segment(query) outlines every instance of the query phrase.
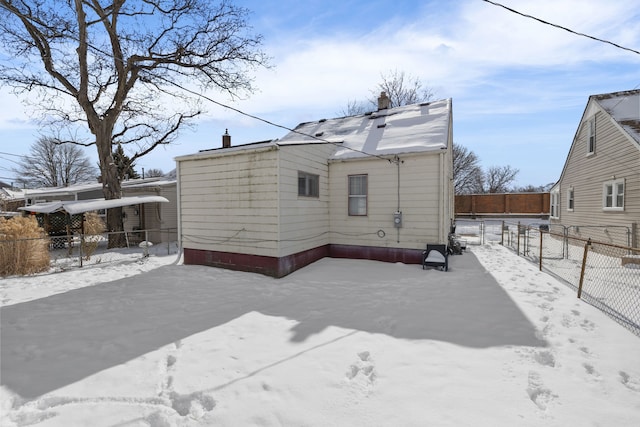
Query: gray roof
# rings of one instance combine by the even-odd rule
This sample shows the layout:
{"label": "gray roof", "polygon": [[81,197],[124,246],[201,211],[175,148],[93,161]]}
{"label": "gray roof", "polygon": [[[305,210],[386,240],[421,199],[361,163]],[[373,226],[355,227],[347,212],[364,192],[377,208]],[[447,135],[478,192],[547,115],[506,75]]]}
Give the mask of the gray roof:
{"label": "gray roof", "polygon": [[451,117],[451,99],[437,101],[386,109],[367,114],[303,123],[297,126],[294,130],[276,142],[279,146],[328,141],[337,145],[332,158],[337,159],[364,157],[368,155],[388,155],[431,151],[435,151],[448,148]]}
{"label": "gray roof", "polygon": [[591,96],[600,106],[604,110],[634,139],[636,143],[640,144],[640,90],[632,90]]}

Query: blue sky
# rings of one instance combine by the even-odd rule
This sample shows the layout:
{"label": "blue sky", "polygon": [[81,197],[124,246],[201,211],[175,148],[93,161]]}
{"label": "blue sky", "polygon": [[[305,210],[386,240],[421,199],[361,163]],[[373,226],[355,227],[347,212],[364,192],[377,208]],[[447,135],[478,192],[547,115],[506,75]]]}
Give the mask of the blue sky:
{"label": "blue sky", "polygon": [[[301,122],[339,116],[349,100],[367,98],[385,73],[395,69],[413,75],[435,91],[435,99],[453,98],[454,141],[476,153],[483,167],[509,165],[519,170],[516,185],[544,185],[558,179],[589,95],[640,88],[640,55],[576,35],[523,17],[480,0],[424,1],[343,0],[281,1],[240,0],[235,3],[252,10],[249,20],[255,31],[264,35],[264,51],[272,57],[273,69],[257,71],[254,83],[258,91],[246,100],[233,102],[219,93],[208,93],[210,97],[252,114],[291,128]],[[553,23],[640,51],[640,0],[500,0],[502,4]],[[233,145],[282,137],[287,132],[211,104],[193,129],[184,130],[175,146],[159,149],[137,162],[137,168],[159,168],[166,172],[174,168],[174,157],[221,146],[221,136],[228,127]],[[41,132],[17,97],[2,89],[0,95],[0,152],[24,155]],[[9,181],[16,157],[0,154],[0,180]],[[93,159],[97,159],[94,147],[85,151]]]}

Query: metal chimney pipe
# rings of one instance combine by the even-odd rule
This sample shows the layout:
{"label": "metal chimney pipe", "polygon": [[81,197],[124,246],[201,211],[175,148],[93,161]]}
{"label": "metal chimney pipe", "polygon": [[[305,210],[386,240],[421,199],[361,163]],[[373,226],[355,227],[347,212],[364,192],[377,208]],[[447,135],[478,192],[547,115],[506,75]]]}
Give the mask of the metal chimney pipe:
{"label": "metal chimney pipe", "polygon": [[228,133],[228,129],[225,129],[225,133],[222,137],[222,148],[227,148],[231,147],[231,137]]}

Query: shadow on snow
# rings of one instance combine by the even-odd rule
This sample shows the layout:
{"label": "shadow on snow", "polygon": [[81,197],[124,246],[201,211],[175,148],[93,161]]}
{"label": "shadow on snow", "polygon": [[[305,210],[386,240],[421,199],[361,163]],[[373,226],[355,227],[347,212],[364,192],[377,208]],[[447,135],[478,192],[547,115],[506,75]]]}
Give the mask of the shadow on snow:
{"label": "shadow on snow", "polygon": [[229,322],[249,312],[292,319],[298,322],[292,329],[291,341],[300,342],[330,326],[372,333],[379,333],[406,340],[438,340],[475,348],[512,345],[546,346],[545,342],[536,337],[535,329],[509,296],[480,264],[472,253],[450,258],[450,272],[423,271],[420,266],[331,259],[323,259],[280,280],[257,275],[198,266],[167,266],[141,275],[79,289],[37,300],[4,307],[0,310],[2,333],[0,376],[2,384],[26,399],[32,399],[176,341]]}

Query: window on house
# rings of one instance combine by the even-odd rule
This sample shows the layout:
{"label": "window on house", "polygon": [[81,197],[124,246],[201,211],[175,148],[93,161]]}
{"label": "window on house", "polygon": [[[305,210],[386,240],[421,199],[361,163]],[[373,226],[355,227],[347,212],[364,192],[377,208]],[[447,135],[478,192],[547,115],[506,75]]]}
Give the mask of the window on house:
{"label": "window on house", "polygon": [[595,153],[596,136],[595,129],[595,118],[589,120],[587,124],[588,128],[587,155],[589,155]]}
{"label": "window on house", "polygon": [[550,195],[550,216],[553,218],[559,218],[559,194],[556,190],[556,192],[551,192]]}
{"label": "window on house", "polygon": [[348,177],[349,194],[348,192],[348,214],[351,216],[367,216],[367,181],[368,175],[352,175]]}
{"label": "window on house", "polygon": [[567,210],[569,211],[573,211],[574,209],[574,189],[572,188],[571,187],[568,191]]}
{"label": "window on house", "polygon": [[298,195],[305,197],[312,197],[319,198],[319,177],[320,176],[298,171]]}
{"label": "window on house", "polygon": [[622,179],[609,181],[604,183],[603,190],[603,209],[608,210],[624,210],[624,180]]}

